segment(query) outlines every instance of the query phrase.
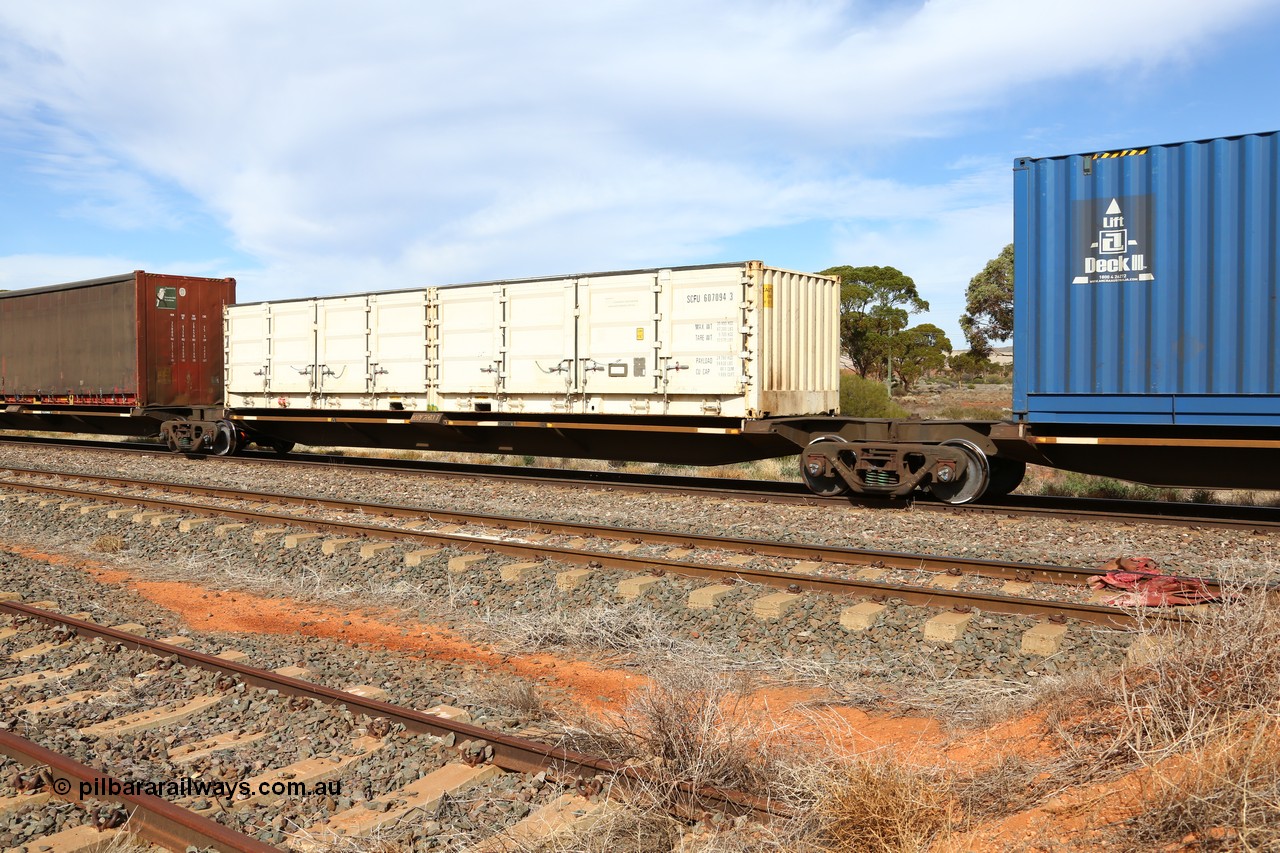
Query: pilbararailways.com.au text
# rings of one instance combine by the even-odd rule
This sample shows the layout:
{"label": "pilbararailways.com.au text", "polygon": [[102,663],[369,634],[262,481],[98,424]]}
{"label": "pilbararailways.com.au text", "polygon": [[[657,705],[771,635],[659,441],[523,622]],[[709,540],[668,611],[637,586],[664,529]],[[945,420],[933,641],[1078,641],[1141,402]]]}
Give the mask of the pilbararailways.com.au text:
{"label": "pilbararailways.com.au text", "polygon": [[197,797],[219,798],[228,800],[249,798],[259,796],[299,797],[330,796],[343,796],[343,785],[341,780],[318,781],[313,783],[298,781],[264,781],[256,784],[246,781],[207,780],[195,778],[183,778],[178,780],[159,781],[100,779],[79,782],[80,797],[103,798],[126,796],[148,795],[170,799]]}

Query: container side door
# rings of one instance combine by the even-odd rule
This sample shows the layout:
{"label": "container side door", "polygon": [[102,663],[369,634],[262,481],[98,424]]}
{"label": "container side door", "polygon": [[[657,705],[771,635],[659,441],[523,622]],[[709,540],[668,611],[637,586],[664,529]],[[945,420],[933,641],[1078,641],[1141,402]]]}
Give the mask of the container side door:
{"label": "container side door", "polygon": [[269,394],[308,394],[313,390],[316,367],[316,300],[295,301],[268,305],[270,313]]}
{"label": "container side door", "polygon": [[746,285],[741,267],[722,267],[718,268],[673,271],[670,286],[664,295],[670,310],[664,311],[662,350],[660,354],[658,391],[662,391],[664,378],[667,393],[709,396],[733,396],[741,393],[745,352],[742,319],[746,295]]}
{"label": "container side door", "polygon": [[428,291],[424,289],[405,293],[374,294],[370,298],[370,346],[369,382],[372,393],[380,395],[390,394],[423,396],[428,393],[427,335],[428,325]]}
{"label": "container side door", "polygon": [[584,390],[590,394],[651,395],[657,387],[660,302],[664,287],[670,281],[671,271],[663,270],[656,273],[645,273],[596,276],[580,280],[578,298],[581,309],[580,373]]}
{"label": "container side door", "polygon": [[[494,394],[499,390],[500,374],[503,366],[501,353],[503,321],[500,284],[437,288],[439,394],[446,395]],[[441,408],[448,408],[449,402],[442,401]]]}
{"label": "container side door", "polygon": [[317,387],[321,394],[330,395],[362,396],[368,392],[369,332],[369,297],[362,296],[317,299]]}
{"label": "container side door", "polygon": [[259,406],[260,400],[253,399],[267,394],[269,389],[270,314],[272,307],[263,303],[228,306],[225,317],[225,331],[226,351],[225,362],[227,405]]}
{"label": "container side door", "polygon": [[563,396],[577,391],[575,371],[575,278],[562,280],[509,283],[505,285],[505,354],[506,374],[503,388],[510,397],[538,396]]}

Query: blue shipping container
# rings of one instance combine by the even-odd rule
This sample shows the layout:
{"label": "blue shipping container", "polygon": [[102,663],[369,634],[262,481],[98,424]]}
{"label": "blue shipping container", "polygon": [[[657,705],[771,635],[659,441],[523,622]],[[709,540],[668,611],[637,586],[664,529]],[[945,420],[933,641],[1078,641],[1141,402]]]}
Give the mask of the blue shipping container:
{"label": "blue shipping container", "polygon": [[1014,412],[1032,423],[1280,426],[1280,304],[1277,299],[1277,244],[1280,237],[1280,135],[1274,132],[1101,153],[1014,161],[1015,257]]}

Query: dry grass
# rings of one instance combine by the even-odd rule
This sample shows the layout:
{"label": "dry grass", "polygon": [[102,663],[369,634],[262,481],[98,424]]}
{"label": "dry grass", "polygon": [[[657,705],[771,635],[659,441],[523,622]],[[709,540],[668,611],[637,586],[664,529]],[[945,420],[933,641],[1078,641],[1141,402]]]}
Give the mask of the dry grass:
{"label": "dry grass", "polygon": [[[920,851],[962,824],[964,807],[955,787],[944,771],[907,764],[882,753],[840,758],[833,745],[812,742],[814,717],[800,730],[783,724],[746,700],[758,684],[747,676],[732,677],[703,668],[682,668],[661,672],[612,719],[575,721],[566,727],[565,745],[625,762],[639,769],[643,779],[612,794],[619,805],[602,822],[563,839],[527,849],[548,853],[623,851],[627,853],[786,851],[813,853],[852,853],[856,851]],[[668,812],[675,805],[702,807],[710,804],[688,793],[699,788],[728,788],[760,794],[791,810],[793,817],[764,826],[721,823],[720,831],[702,836],[680,835]],[[987,780],[988,789],[1007,784],[1011,773],[1003,773],[1004,782]],[[966,789],[971,799],[978,799],[980,782]]]}
{"label": "dry grass", "polygon": [[1012,753],[1001,756],[992,763],[970,769],[960,768],[948,782],[951,791],[962,810],[966,826],[975,826],[985,821],[1024,811],[1067,787],[1070,783],[1068,762],[1060,758],[1052,757],[1036,760]]}
{"label": "dry grass", "polygon": [[950,791],[945,776],[937,770],[912,766],[888,757],[871,757],[830,768],[828,773],[815,778],[816,796],[808,822],[808,841],[815,848],[828,853],[904,853],[927,850],[932,843],[956,826],[960,818],[959,806]]}
{"label": "dry grass", "polygon": [[1209,849],[1230,837],[1235,849],[1272,849],[1280,840],[1280,760],[1272,746],[1280,732],[1280,606],[1263,589],[1243,588],[1230,591],[1222,605],[1201,608],[1194,618],[1174,627],[1150,620],[1140,626],[1132,657],[1110,678],[1060,684],[1042,696],[1039,707],[1067,765],[1063,775],[1077,785],[1136,773],[1148,780],[1132,815],[1112,830],[1123,844],[1144,846],[1195,834]]}
{"label": "dry grass", "polygon": [[560,597],[550,596],[542,600],[530,602],[520,612],[509,609],[485,613],[482,618],[490,638],[511,651],[523,653],[559,649],[634,655],[639,658],[667,657],[676,652],[692,653],[694,648],[691,642],[679,639],[674,628],[657,611],[638,603],[615,604],[603,602],[584,607],[567,606]]}
{"label": "dry grass", "polygon": [[611,719],[588,718],[570,721],[565,729],[565,741],[574,748],[611,757],[642,769],[645,783],[628,787],[641,802],[664,809],[685,800],[685,790],[707,787],[724,788],[767,794],[776,778],[777,757],[773,751],[780,728],[762,711],[746,702],[751,686],[744,680],[694,667],[668,669],[653,676],[648,684],[633,693],[626,707]]}
{"label": "dry grass", "polygon": [[538,720],[544,717],[546,709],[542,695],[537,685],[523,678],[493,673],[486,678],[471,685],[468,692],[471,699],[478,703],[497,710],[511,714],[523,720]]}
{"label": "dry grass", "polygon": [[904,716],[920,716],[935,719],[951,730],[965,730],[983,727],[1016,716],[1038,702],[1038,688],[1028,683],[990,679],[970,679],[951,677],[931,678],[926,676],[888,686],[872,682],[849,682],[838,688],[844,703],[865,710]]}
{"label": "dry grass", "polygon": [[1276,507],[1280,506],[1280,491],[1252,490],[1221,490],[1210,492],[1206,490],[1199,490],[1209,496],[1209,500],[1202,502],[1212,502],[1231,505],[1247,506]]}
{"label": "dry grass", "polygon": [[1154,844],[1194,836],[1201,850],[1224,849],[1259,850],[1280,850],[1280,753],[1274,748],[1280,733],[1280,721],[1271,715],[1250,714],[1234,720],[1217,731],[1210,742],[1175,761],[1154,768],[1142,811],[1117,827],[1119,839],[1137,845]]}
{"label": "dry grass", "polygon": [[1199,748],[1237,715],[1258,710],[1280,713],[1280,609],[1262,589],[1244,588],[1228,592],[1224,604],[1203,608],[1194,620],[1177,629],[1151,623],[1140,628],[1148,654],[1123,667],[1119,677],[1114,680],[1110,696],[1119,712],[1125,747],[1148,763],[1178,752]]}
{"label": "dry grass", "polygon": [[636,809],[623,804],[615,804],[591,825],[549,838],[511,845],[508,853],[666,853],[691,849],[681,844],[681,825],[672,817],[662,812],[649,809]]}
{"label": "dry grass", "polygon": [[120,552],[125,549],[126,545],[124,540],[121,536],[112,534],[106,534],[98,537],[91,543],[90,548],[94,552],[111,554]]}
{"label": "dry grass", "polygon": [[[156,849],[154,845],[140,836],[128,830],[126,824],[126,828],[122,828],[119,832],[112,836],[108,843],[100,848],[101,853],[142,853]],[[36,845],[39,850],[39,844],[37,840]]]}

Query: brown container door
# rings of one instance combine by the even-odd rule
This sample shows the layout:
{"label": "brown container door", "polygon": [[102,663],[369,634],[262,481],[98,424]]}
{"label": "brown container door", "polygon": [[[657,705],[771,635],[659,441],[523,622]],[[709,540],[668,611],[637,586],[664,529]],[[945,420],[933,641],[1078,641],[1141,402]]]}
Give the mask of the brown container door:
{"label": "brown container door", "polygon": [[223,307],[235,301],[235,280],[161,275],[139,272],[136,276],[139,335],[144,344],[139,351],[139,372],[147,377],[145,405],[182,407],[220,405],[223,401]]}

